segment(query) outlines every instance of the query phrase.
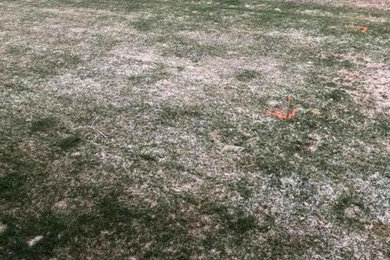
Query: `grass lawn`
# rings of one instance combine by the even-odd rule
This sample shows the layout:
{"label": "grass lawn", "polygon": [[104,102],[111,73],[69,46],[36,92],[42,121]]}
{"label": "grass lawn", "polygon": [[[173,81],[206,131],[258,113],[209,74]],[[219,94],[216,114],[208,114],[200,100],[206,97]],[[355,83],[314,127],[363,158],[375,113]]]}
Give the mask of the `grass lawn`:
{"label": "grass lawn", "polygon": [[[0,5],[0,259],[322,259],[390,259],[390,10],[386,0],[377,8],[369,8],[370,0],[319,1],[315,0],[78,0],[1,0]],[[289,120],[280,120],[266,112],[286,107],[287,95],[298,112]],[[350,25],[367,27],[365,34]]]}

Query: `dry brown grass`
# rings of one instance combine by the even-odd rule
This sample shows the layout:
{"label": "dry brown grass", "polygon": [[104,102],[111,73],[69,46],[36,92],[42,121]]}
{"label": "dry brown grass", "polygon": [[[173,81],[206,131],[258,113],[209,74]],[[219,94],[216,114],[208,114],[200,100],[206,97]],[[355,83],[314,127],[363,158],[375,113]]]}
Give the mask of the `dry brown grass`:
{"label": "dry brown grass", "polygon": [[340,71],[340,75],[346,85],[354,86],[349,92],[353,97],[357,103],[361,105],[366,113],[372,116],[374,114],[390,114],[390,71],[387,65],[383,63],[374,62],[369,58],[362,56],[360,57],[345,55],[339,58],[350,61],[360,67],[356,70],[344,70]]}

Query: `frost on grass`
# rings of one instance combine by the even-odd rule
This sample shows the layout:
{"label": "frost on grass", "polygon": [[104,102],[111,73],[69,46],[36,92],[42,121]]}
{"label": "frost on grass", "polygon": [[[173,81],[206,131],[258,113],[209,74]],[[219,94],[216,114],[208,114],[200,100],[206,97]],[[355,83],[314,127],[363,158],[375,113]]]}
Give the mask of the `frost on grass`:
{"label": "frost on grass", "polygon": [[[174,15],[166,8],[168,19],[157,20],[159,24],[170,23],[164,30],[149,25],[158,9],[150,9],[149,20],[134,25],[143,14],[136,12],[126,13],[84,8],[31,8],[2,4],[6,9],[0,9],[3,41],[0,80],[9,84],[22,82],[27,89],[7,87],[1,105],[3,133],[11,140],[9,147],[0,144],[1,149],[13,152],[12,158],[28,159],[37,165],[0,159],[0,165],[14,173],[24,172],[25,176],[1,174],[0,187],[10,194],[22,197],[18,203],[8,201],[0,207],[23,228],[25,215],[38,216],[50,210],[54,228],[44,232],[29,232],[24,239],[16,238],[24,243],[39,234],[45,236],[37,246],[46,246],[46,234],[55,240],[53,254],[61,258],[149,258],[163,254],[169,258],[217,259],[272,258],[300,258],[315,259],[349,256],[380,259],[385,257],[387,240],[390,228],[388,181],[376,161],[370,164],[366,173],[352,163],[361,158],[360,151],[342,142],[344,131],[335,131],[332,127],[344,127],[338,120],[320,121],[330,113],[316,96],[322,89],[307,81],[310,74],[322,73],[310,55],[320,50],[329,51],[327,44],[331,42],[337,49],[341,41],[352,40],[346,36],[340,40],[329,32],[322,34],[318,30],[290,28],[289,22],[273,26],[271,19],[268,28],[259,31],[244,25],[228,28],[180,14],[181,8],[176,7]],[[347,78],[352,71],[340,71],[344,86],[350,84],[351,96],[362,87],[370,98],[360,98],[381,108],[384,100],[378,98],[371,87],[385,88],[388,77],[388,67],[370,60],[352,61],[355,65],[364,68],[365,74]],[[300,117],[290,122],[281,122],[268,118],[261,113],[264,108],[284,105],[285,95],[293,91],[303,108]],[[225,21],[257,15],[268,17],[269,12],[255,12],[233,7],[228,11],[217,6]],[[388,151],[389,144],[378,139],[378,145],[366,144],[360,136],[348,137],[345,142],[352,140],[369,150]],[[329,13],[310,10],[298,12],[316,19],[332,16],[329,8]],[[182,28],[191,23],[206,24],[211,33],[205,33],[201,27]],[[284,19],[282,5],[275,18]],[[72,54],[78,58],[66,60],[65,54]],[[352,168],[350,172],[342,171],[345,166]],[[81,246],[74,251],[73,242]],[[303,57],[294,56],[299,52]]]}
{"label": "frost on grass", "polygon": [[241,32],[235,28],[231,28],[228,32],[226,31],[218,30],[212,31],[214,30],[206,31],[184,31],[180,32],[180,35],[203,44],[209,45],[209,44],[213,45],[217,45],[224,44],[231,45],[237,47],[249,47],[256,41],[251,34],[255,33],[251,31],[245,35],[237,35]]}
{"label": "frost on grass", "polygon": [[31,247],[32,247],[37,244],[37,243],[43,239],[43,236],[36,236],[31,239],[27,241],[28,245]]}
{"label": "frost on grass", "polygon": [[370,8],[386,10],[390,10],[390,4],[388,1],[384,0],[353,0],[355,1],[350,1],[352,2],[351,5],[353,5],[357,7],[366,8]]}
{"label": "frost on grass", "polygon": [[285,2],[292,2],[309,4],[316,5],[323,5],[339,7],[341,6],[354,7],[364,8],[377,9],[388,10],[390,9],[390,5],[388,1],[386,0],[337,0],[339,1],[333,0],[278,0],[276,1]]}
{"label": "frost on grass", "polygon": [[8,226],[0,222],[0,235],[4,232],[6,231],[7,227]]}
{"label": "frost on grass", "polygon": [[358,58],[356,57],[347,55],[341,59],[350,61],[359,66],[360,70],[348,70],[344,69],[339,72],[343,84],[350,86],[350,90],[348,91],[354,99],[356,103],[362,107],[365,113],[369,115],[380,114],[390,114],[390,69],[388,65],[384,63],[378,63],[369,58],[365,57]]}

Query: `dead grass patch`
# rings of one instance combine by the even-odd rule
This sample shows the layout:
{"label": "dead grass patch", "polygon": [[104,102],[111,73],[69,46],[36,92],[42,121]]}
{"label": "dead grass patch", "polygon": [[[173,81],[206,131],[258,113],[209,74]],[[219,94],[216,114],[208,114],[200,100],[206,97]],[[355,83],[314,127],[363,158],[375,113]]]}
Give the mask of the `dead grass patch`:
{"label": "dead grass patch", "polygon": [[390,2],[386,0],[355,0],[353,1],[352,1],[351,5],[362,8],[368,8],[383,9],[390,10]]}
{"label": "dead grass patch", "polygon": [[390,103],[389,97],[390,95],[389,89],[390,83],[390,71],[388,67],[385,63],[376,62],[369,57],[358,55],[344,54],[346,55],[335,55],[334,58],[343,61],[348,61],[357,66],[354,70],[342,69],[339,73],[342,83],[349,87],[348,93],[354,98],[354,100],[364,108],[366,113],[370,115],[385,113],[386,115],[389,111]]}
{"label": "dead grass patch", "polygon": [[343,59],[348,60],[360,66],[360,70],[344,70],[340,71],[340,76],[343,80],[343,83],[352,87],[352,89],[348,91],[354,99],[356,103],[361,104],[364,109],[365,113],[371,115],[384,113],[385,114],[389,114],[390,108],[390,70],[386,64],[376,62],[369,58],[364,57],[360,58],[348,56],[344,56]]}
{"label": "dead grass patch", "polygon": [[382,9],[389,10],[390,8],[390,3],[386,0],[341,0],[337,1],[333,0],[278,0],[276,1],[285,2],[292,2],[310,4],[317,5],[322,6],[320,5],[327,6],[336,6],[334,7],[346,6],[362,8],[378,9]]}
{"label": "dead grass patch", "polygon": [[[244,35],[238,30],[234,28],[231,28],[231,34],[227,31],[220,30],[220,31],[215,30],[209,31],[184,31],[180,32],[180,35],[196,41],[202,44],[208,45],[217,44],[221,44],[229,46],[234,46],[237,48],[242,48],[249,47],[255,41],[251,35],[255,33],[252,31]],[[242,35],[235,35],[240,34]]]}

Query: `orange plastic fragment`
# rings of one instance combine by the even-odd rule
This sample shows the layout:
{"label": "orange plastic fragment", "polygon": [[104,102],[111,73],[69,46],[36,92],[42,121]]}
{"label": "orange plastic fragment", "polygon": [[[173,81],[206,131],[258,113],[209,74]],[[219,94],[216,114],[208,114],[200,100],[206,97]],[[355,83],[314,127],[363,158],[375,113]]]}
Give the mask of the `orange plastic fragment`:
{"label": "orange plastic fragment", "polygon": [[296,107],[295,109],[294,109],[290,111],[283,110],[271,111],[267,111],[266,114],[273,116],[281,120],[288,120],[292,118],[293,118],[297,111]]}
{"label": "orange plastic fragment", "polygon": [[366,33],[368,30],[368,28],[364,26],[359,26],[351,25],[349,26],[348,27],[348,28],[353,29],[360,29],[362,34]]}

